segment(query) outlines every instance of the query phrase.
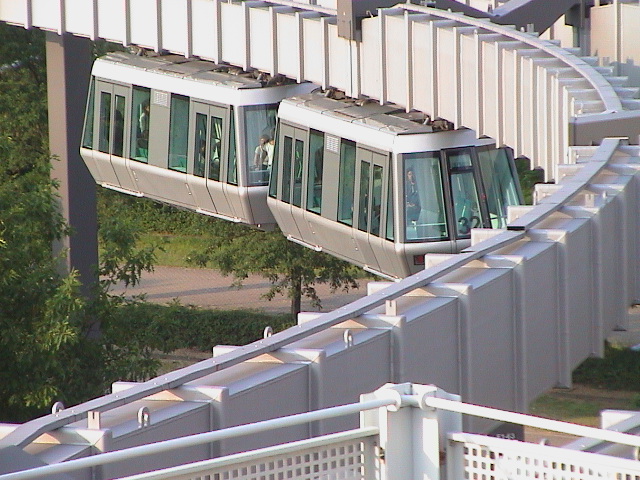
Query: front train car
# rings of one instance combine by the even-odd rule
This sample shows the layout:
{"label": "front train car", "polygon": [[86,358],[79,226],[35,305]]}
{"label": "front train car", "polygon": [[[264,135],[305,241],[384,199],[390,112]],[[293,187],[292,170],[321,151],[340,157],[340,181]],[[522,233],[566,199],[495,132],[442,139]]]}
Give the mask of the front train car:
{"label": "front train car", "polygon": [[274,147],[277,107],[282,98],[311,91],[312,84],[297,84],[282,78],[256,78],[213,63],[174,55],[156,56],[140,56],[119,52],[109,54],[94,62],[81,149],[81,155],[97,183],[105,187],[228,220],[268,229],[274,225],[274,219],[266,204],[267,188]]}
{"label": "front train car", "polygon": [[507,206],[522,204],[522,198],[512,153],[509,148],[496,148],[493,139],[477,139],[474,131],[466,129],[454,130],[450,123],[440,120],[432,122],[423,114],[406,112],[396,106],[347,99],[337,100],[318,93],[311,93],[284,100],[279,109],[278,152],[273,164],[268,203],[280,228],[290,240],[349,261],[385,278],[403,278],[424,268],[424,254],[429,253],[455,253],[470,245],[471,228],[503,228],[506,224]]}

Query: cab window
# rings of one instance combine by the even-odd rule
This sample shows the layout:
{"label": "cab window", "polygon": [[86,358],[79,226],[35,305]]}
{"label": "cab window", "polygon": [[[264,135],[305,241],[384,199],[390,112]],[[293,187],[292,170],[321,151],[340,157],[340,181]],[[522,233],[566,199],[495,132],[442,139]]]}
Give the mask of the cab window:
{"label": "cab window", "polygon": [[421,152],[404,155],[404,173],[403,190],[405,226],[405,239],[410,242],[415,241],[442,240],[448,237],[443,190],[443,178],[439,152]]}

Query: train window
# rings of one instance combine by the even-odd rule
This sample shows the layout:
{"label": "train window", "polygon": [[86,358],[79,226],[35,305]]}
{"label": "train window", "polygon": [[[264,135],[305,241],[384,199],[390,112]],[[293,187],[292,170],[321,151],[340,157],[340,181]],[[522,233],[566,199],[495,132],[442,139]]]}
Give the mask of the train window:
{"label": "train window", "polygon": [[322,182],[323,170],[324,140],[324,133],[311,129],[309,139],[309,162],[307,184],[307,210],[321,215]]}
{"label": "train window", "polygon": [[194,158],[193,175],[203,178],[205,174],[207,138],[207,115],[200,113],[196,113],[195,123],[194,152]]}
{"label": "train window", "polygon": [[404,155],[404,168],[405,230],[405,237],[407,241],[442,240],[448,236],[442,181],[442,174],[439,154],[435,152],[408,153]]}
{"label": "train window", "polygon": [[285,135],[284,138],[283,154],[282,187],[282,195],[281,199],[283,202],[290,203],[291,181],[291,167],[292,161],[291,159],[293,151],[293,138]]}
{"label": "train window", "polygon": [[514,173],[511,167],[511,156],[509,151],[504,148],[477,149],[479,162],[487,203],[491,225],[491,228],[504,228],[507,223],[507,205],[520,205],[520,199],[519,192]]}
{"label": "train window", "polygon": [[115,95],[114,135],[113,147],[112,154],[123,158],[124,144],[125,113],[125,97],[120,95]]}
{"label": "train window", "polygon": [[292,204],[298,207],[302,207],[302,188],[303,166],[304,147],[304,143],[301,139],[296,139],[295,144],[294,159],[292,175],[293,181],[293,187]]}
{"label": "train window", "polygon": [[383,167],[379,165],[374,165],[373,170],[373,180],[371,200],[371,218],[370,233],[376,236],[380,236],[380,221],[382,197]]}
{"label": "train window", "polygon": [[82,143],[82,147],[89,149],[93,149],[93,131],[94,113],[95,97],[94,99],[95,91],[95,83],[92,77],[89,88],[87,105]]}
{"label": "train window", "polygon": [[169,136],[169,169],[186,173],[187,169],[187,163],[188,137],[185,133],[185,128],[189,123],[189,98],[181,95],[171,94],[171,101],[170,127]]}
{"label": "train window", "polygon": [[244,107],[245,147],[249,164],[249,185],[265,185],[268,183],[273,159],[275,144],[275,132],[278,104],[264,105]]}
{"label": "train window", "polygon": [[234,185],[238,185],[237,174],[237,166],[236,143],[235,120],[233,106],[230,109],[230,116],[229,149],[228,157],[227,174],[227,182]]}
{"label": "train window", "polygon": [[223,122],[222,118],[211,116],[210,134],[210,143],[209,166],[208,178],[211,180],[220,181],[220,165],[222,150],[222,138]]}
{"label": "train window", "polygon": [[100,92],[100,105],[99,128],[99,144],[98,148],[100,152],[109,153],[111,126],[111,94],[106,92]]}
{"label": "train window", "polygon": [[452,199],[454,207],[454,216],[456,223],[456,233],[458,238],[469,238],[471,229],[482,226],[482,222],[479,202],[473,169],[470,149],[462,149],[458,150],[452,150],[447,152],[450,175],[450,180]]}
{"label": "train window", "polygon": [[385,238],[390,241],[395,241],[394,228],[394,215],[393,186],[393,173],[391,170],[389,173],[389,178],[387,196],[386,224]]}
{"label": "train window", "polygon": [[131,131],[130,158],[133,160],[146,163],[148,162],[149,134],[150,116],[150,89],[141,87],[134,86],[132,95]]}
{"label": "train window", "polygon": [[339,180],[338,193],[338,221],[348,225],[353,225],[353,206],[355,181],[356,147],[355,143],[351,141],[343,139],[340,146]]}
{"label": "train window", "polygon": [[358,222],[358,229],[362,231],[367,231],[368,227],[368,213],[370,174],[370,162],[362,161],[360,167],[360,186],[359,199]]}

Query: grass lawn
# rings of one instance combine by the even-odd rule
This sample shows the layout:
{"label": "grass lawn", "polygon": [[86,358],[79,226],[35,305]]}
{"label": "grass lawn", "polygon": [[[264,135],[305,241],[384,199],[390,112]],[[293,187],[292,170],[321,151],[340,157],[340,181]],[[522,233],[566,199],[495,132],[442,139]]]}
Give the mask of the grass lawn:
{"label": "grass lawn", "polygon": [[211,242],[206,236],[188,236],[153,233],[149,233],[141,236],[139,245],[142,247],[157,244],[162,245],[163,251],[158,251],[156,265],[163,266],[186,267],[194,267],[187,262],[188,255],[195,251],[204,251]]}
{"label": "grass lawn", "polygon": [[581,385],[575,385],[570,389],[554,389],[535,400],[530,407],[531,414],[543,417],[591,426],[599,426],[600,411],[605,409],[638,410],[638,393],[632,392],[600,389]]}

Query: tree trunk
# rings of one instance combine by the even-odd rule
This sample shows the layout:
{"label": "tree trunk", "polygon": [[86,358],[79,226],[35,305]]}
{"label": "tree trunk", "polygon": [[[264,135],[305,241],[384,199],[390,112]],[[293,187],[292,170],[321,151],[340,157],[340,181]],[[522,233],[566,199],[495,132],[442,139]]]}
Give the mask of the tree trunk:
{"label": "tree trunk", "polygon": [[297,321],[297,316],[301,310],[301,299],[302,293],[301,284],[301,280],[300,276],[296,276],[292,283],[290,294],[291,298],[291,314],[294,321]]}

